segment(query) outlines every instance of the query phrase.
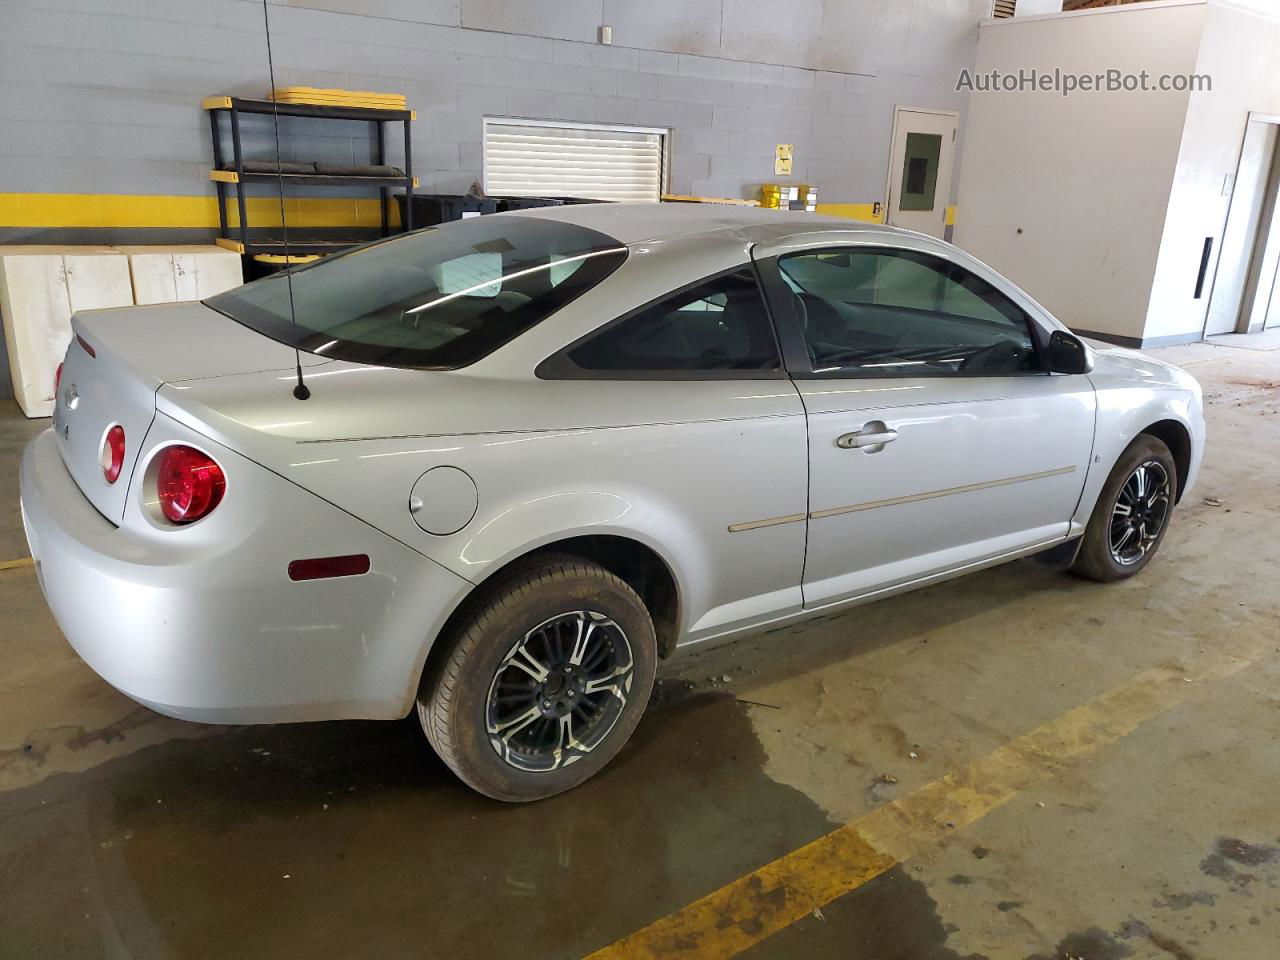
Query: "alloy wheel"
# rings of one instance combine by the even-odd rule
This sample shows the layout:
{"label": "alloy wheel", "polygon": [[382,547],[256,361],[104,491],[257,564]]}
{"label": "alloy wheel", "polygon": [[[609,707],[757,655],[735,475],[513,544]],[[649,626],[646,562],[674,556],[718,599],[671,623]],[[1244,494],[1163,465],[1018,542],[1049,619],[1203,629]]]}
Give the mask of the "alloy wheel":
{"label": "alloy wheel", "polygon": [[550,618],[528,632],[512,646],[497,669],[490,687],[486,709],[486,728],[492,747],[508,764],[525,771],[552,771],[579,760],[606,739],[626,705],[632,684],[634,660],[628,639],[617,623],[603,614],[591,611],[572,611]]}
{"label": "alloy wheel", "polygon": [[1146,460],[1137,467],[1122,486],[1113,509],[1109,530],[1109,546],[1113,560],[1122,566],[1131,566],[1140,562],[1157,543],[1168,519],[1171,501],[1171,481],[1165,466],[1157,460]]}

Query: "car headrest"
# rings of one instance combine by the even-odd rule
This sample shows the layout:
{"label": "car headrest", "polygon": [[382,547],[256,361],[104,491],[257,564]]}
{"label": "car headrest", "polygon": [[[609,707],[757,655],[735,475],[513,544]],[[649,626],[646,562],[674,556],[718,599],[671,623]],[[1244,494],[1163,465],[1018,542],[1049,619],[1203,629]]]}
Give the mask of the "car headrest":
{"label": "car headrest", "polygon": [[798,296],[805,310],[805,327],[809,341],[823,341],[831,343],[840,343],[844,335],[845,322],[836,308],[822,297],[809,293],[803,293]]}

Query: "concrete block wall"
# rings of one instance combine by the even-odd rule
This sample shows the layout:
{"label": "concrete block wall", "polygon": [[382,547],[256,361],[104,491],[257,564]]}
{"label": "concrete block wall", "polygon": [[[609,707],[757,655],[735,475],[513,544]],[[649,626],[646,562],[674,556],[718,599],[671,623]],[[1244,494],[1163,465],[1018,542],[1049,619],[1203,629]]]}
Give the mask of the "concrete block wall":
{"label": "concrete block wall", "polygon": [[[682,0],[321,0],[271,0],[276,82],[403,92],[420,115],[413,132],[416,169],[426,191],[463,192],[480,176],[481,117],[501,115],[672,127],[672,192],[735,196],[753,196],[758,184],[771,179],[774,144],[795,143],[794,182],[817,182],[824,200],[863,203],[883,198],[893,104],[961,108],[964,98],[953,89],[960,68],[971,66],[978,22],[990,3],[982,0],[812,0],[721,0],[693,5]],[[0,0],[0,193],[210,194],[208,125],[198,100],[218,92],[261,96],[268,87],[262,5],[254,0]],[[287,157],[361,161],[369,146],[358,123],[343,131],[290,120],[283,125]],[[594,42],[601,24],[614,27],[614,46]],[[271,149],[269,137],[248,137],[259,155]],[[258,117],[245,131],[261,133],[269,121]]]}
{"label": "concrete block wall", "polygon": [[[823,202],[870,203],[884,200],[894,104],[962,110],[968,98],[954,89],[961,68],[973,66],[979,20],[991,11],[988,0],[449,0],[269,0],[276,83],[402,92],[419,115],[412,130],[415,171],[425,192],[465,193],[482,175],[482,120],[485,115],[630,124],[671,128],[670,191],[685,194],[754,198],[760,183],[772,181],[775,144],[795,144],[792,182],[818,184]],[[215,93],[262,97],[269,88],[263,5],[259,0],[0,0],[0,242],[70,243],[208,242],[215,228],[208,118],[199,101]],[[364,124],[324,125],[286,118],[281,127],[284,158],[362,162],[371,145]],[[269,118],[245,118],[245,141],[253,158],[271,157],[274,147]],[[596,43],[601,25],[613,27],[613,46]],[[335,197],[323,188],[297,189],[299,197]],[[401,162],[401,145],[390,138],[391,161]],[[121,196],[129,203],[96,204],[97,198]]]}

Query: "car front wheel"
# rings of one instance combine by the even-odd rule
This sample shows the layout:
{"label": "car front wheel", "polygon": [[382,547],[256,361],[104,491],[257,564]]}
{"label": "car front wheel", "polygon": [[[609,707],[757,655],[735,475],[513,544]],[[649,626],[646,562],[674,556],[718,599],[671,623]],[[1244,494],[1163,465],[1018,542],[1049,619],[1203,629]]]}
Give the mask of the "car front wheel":
{"label": "car front wheel", "polygon": [[513,570],[476,605],[442,656],[424,676],[418,699],[418,714],[428,739],[446,764],[468,785],[492,798],[514,802],[537,800],[571,789],[598,772],[618,753],[635,728],[652,692],[657,658],[654,626],[644,603],[629,585],[597,564],[571,557],[546,557]]}
{"label": "car front wheel", "polygon": [[1177,495],[1177,474],[1175,462],[1166,444],[1157,438],[1146,434],[1138,437],[1122,454],[1103,488],[1088,525],[1073,567],[1076,572],[1090,579],[1106,582],[1124,579],[1137,573],[1151,561],[1163,540]]}

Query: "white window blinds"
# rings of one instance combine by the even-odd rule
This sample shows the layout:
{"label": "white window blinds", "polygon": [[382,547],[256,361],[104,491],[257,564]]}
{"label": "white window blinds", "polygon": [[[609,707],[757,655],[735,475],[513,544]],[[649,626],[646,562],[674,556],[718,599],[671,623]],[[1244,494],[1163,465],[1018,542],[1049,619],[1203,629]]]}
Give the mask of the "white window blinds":
{"label": "white window blinds", "polygon": [[658,202],[663,191],[665,130],[645,128],[488,118],[484,122],[484,189],[488,196],[527,196],[574,197],[623,202]]}

